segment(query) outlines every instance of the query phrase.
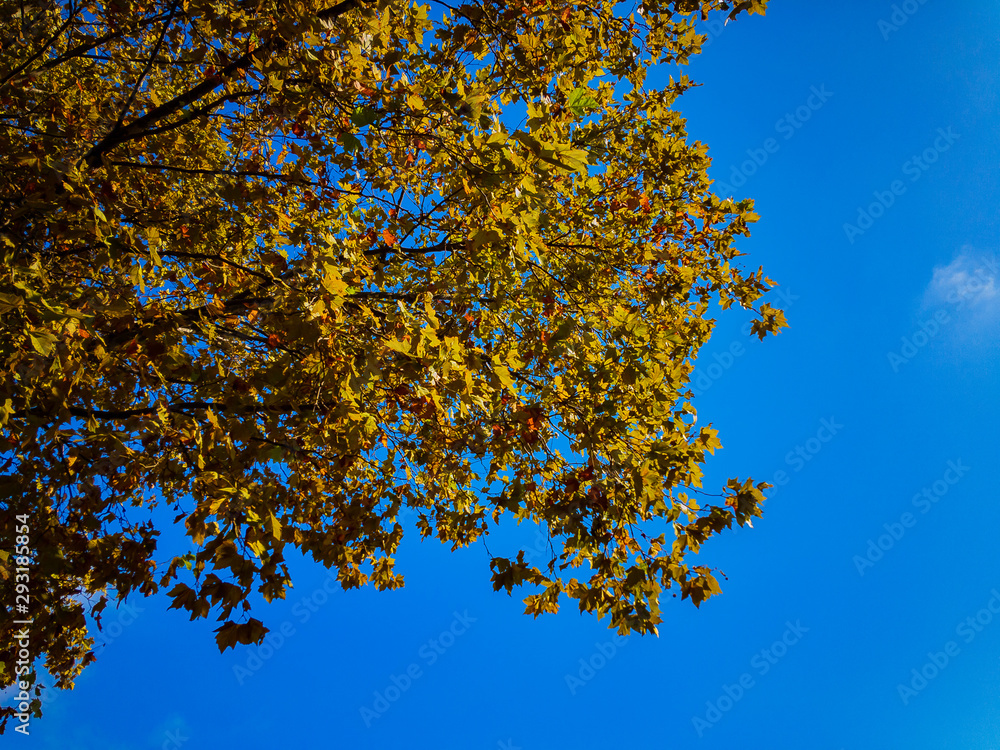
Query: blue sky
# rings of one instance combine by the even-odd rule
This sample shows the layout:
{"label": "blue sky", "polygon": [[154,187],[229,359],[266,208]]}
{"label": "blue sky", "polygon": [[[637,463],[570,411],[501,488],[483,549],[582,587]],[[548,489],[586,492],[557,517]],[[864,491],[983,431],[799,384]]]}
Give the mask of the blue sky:
{"label": "blue sky", "polygon": [[[285,747],[514,749],[590,748],[882,750],[886,748],[992,750],[1000,744],[1000,615],[1000,569],[995,556],[998,523],[998,345],[1000,330],[1000,190],[996,178],[1000,157],[1000,6],[988,0],[910,2],[891,3],[774,3],[768,14],[714,29],[711,44],[687,71],[703,85],[681,98],[691,137],[711,146],[713,177],[737,198],[753,197],[761,220],[741,248],[782,287],[770,294],[792,327],[760,343],[740,331],[750,316],[734,310],[724,314],[699,363],[699,421],[718,427],[724,447],[708,464],[706,487],[719,486],[731,475],[780,482],[755,527],[725,535],[702,548],[704,561],[725,571],[724,592],[697,610],[687,602],[668,600],[659,637],[617,639],[606,624],[569,608],[536,621],[523,615],[520,599],[491,591],[487,553],[480,545],[454,554],[438,543],[409,540],[398,557],[408,585],[392,593],[325,591],[325,570],[299,561],[290,597],[261,611],[272,632],[264,646],[217,653],[210,620],[190,623],[161,596],[106,616],[106,646],[72,692],[52,696],[29,738],[10,739],[29,749]],[[493,552],[514,550],[508,534],[490,542]]]}

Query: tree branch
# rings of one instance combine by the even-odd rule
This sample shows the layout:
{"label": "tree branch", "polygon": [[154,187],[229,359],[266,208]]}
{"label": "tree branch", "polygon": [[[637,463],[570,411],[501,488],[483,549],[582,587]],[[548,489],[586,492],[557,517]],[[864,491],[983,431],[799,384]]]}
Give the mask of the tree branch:
{"label": "tree branch", "polygon": [[[251,67],[257,58],[272,55],[288,47],[289,41],[276,34],[230,63],[214,75],[207,77],[196,86],[151,110],[128,125],[120,125],[114,128],[82,157],[81,162],[91,168],[99,166],[104,155],[118,146],[129,141],[146,137],[152,127],[166,118],[184,109],[208,95],[237,73]],[[322,11],[317,15],[321,20],[334,19],[359,6],[365,0],[343,0],[336,5]]]}
{"label": "tree branch", "polygon": [[[46,70],[61,64],[73,58],[85,55],[90,51],[114,39],[124,37],[125,31],[118,30],[79,44],[58,57],[43,64],[38,70]],[[145,19],[138,24],[138,28],[166,19],[167,14],[160,14]]]}
{"label": "tree branch", "polygon": [[147,76],[155,58],[158,54],[166,35],[173,20],[173,16],[176,11],[178,0],[173,0],[169,9],[167,19],[145,66],[138,78],[114,125],[113,129],[119,128],[122,124],[136,96],[143,81]]}
{"label": "tree branch", "polygon": [[[249,405],[232,406],[222,402],[206,401],[191,401],[187,402],[174,402],[166,406],[167,412],[184,414],[192,410],[200,411],[209,409],[221,413],[225,412],[237,414],[286,413],[309,413],[320,411],[317,406],[306,404]],[[79,407],[68,407],[61,411],[70,416],[78,418],[115,419],[125,419],[136,416],[148,416],[158,413],[159,405],[129,409],[116,410],[90,409]],[[32,407],[28,409],[15,410],[10,416],[15,419],[33,416],[47,417],[51,421],[58,419],[60,413],[53,413],[40,407]]]}
{"label": "tree branch", "polygon": [[52,36],[35,53],[9,73],[0,81],[0,89],[18,75],[48,50],[51,46],[66,30],[72,23],[77,13],[76,7],[71,4],[69,14],[66,20]]}
{"label": "tree branch", "polygon": [[129,161],[111,160],[110,163],[116,166],[134,167],[139,169],[175,172],[183,174],[221,176],[246,177],[258,177],[315,186],[319,183],[290,175],[286,175],[263,171],[251,170],[234,170],[184,167]]}

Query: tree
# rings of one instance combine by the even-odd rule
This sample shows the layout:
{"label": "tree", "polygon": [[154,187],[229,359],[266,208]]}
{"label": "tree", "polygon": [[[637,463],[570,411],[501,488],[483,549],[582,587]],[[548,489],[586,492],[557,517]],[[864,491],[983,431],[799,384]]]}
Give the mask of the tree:
{"label": "tree", "polygon": [[[758,300],[773,282],[736,266],[735,238],[749,234],[753,206],[711,194],[706,146],[689,140],[674,102],[694,83],[680,73],[663,88],[645,87],[651,65],[682,66],[703,42],[693,23],[716,13],[764,12],[765,1],[648,0],[624,17],[612,0],[477,0],[461,5],[384,0],[4,0],[0,4],[0,253],[0,410],[4,546],[0,560],[6,603],[26,579],[33,654],[63,688],[94,658],[86,624],[113,601],[168,589],[174,604],[196,618],[217,614],[219,648],[262,640],[267,628],[248,614],[250,597],[283,597],[289,578],[283,555],[290,546],[337,570],[342,586],[399,587],[393,556],[404,532],[400,512],[416,510],[418,534],[460,547],[476,542],[504,517],[544,524],[554,541],[551,560],[537,568],[519,555],[491,559],[493,588],[527,587],[526,613],[554,612],[564,594],[623,632],[657,632],[660,594],[671,587],[697,604],[720,589],[709,567],[684,562],[708,537],[759,515],[765,484],[730,479],[718,505],[697,503],[705,454],[721,446],[713,429],[694,426],[688,374],[712,329],[711,306],[752,308],[759,337],[785,326],[782,312]],[[156,564],[163,517],[182,525],[198,551]],[[23,616],[5,608],[0,633],[10,643]],[[3,686],[15,680],[13,651],[3,649]]]}

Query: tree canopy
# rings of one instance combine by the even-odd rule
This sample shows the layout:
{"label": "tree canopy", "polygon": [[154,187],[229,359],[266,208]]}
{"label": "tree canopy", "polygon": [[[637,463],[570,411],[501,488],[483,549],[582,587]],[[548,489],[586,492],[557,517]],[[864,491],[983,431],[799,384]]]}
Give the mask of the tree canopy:
{"label": "tree canopy", "polygon": [[[721,445],[713,428],[695,425],[689,374],[713,327],[713,306],[751,308],[760,338],[786,325],[781,312],[759,299],[773,282],[738,265],[735,242],[756,218],[752,204],[712,194],[707,147],[689,139],[675,102],[692,84],[681,68],[704,42],[694,23],[713,14],[763,13],[766,1],[646,0],[629,10],[611,0],[473,0],[462,5],[385,0],[0,0],[0,507],[3,517],[1,641],[15,638],[15,567],[28,567],[32,653],[63,688],[94,658],[87,626],[111,602],[164,590],[192,619],[216,615],[218,647],[261,641],[267,628],[249,613],[251,598],[282,598],[290,581],[285,557],[293,548],[335,570],[343,587],[398,588],[395,555],[405,530],[461,548],[481,539],[506,518],[541,524],[552,538],[551,559],[536,566],[518,555],[491,557],[492,587],[525,592],[526,613],[554,612],[566,598],[623,632],[656,632],[665,589],[698,603],[720,590],[711,568],[686,559],[710,536],[759,515],[765,484],[732,478],[720,494],[699,499],[704,457]],[[164,561],[156,553],[164,516],[182,527],[197,551]],[[12,651],[3,650],[2,686],[16,681]],[[675,73],[663,87],[645,80],[655,64]],[[28,555],[13,542],[21,525],[28,527]],[[417,514],[413,529],[399,522],[404,510]]]}

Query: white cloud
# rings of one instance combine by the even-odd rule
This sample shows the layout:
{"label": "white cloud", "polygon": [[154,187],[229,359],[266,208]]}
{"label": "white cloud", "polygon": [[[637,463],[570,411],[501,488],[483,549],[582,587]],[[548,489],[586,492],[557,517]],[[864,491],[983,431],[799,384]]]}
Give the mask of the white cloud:
{"label": "white cloud", "polygon": [[967,311],[976,317],[992,316],[995,312],[1000,311],[1000,279],[998,275],[1000,264],[995,256],[978,252],[967,246],[950,264],[934,267],[931,281],[924,293],[924,304],[927,308],[944,306],[956,311]]}

